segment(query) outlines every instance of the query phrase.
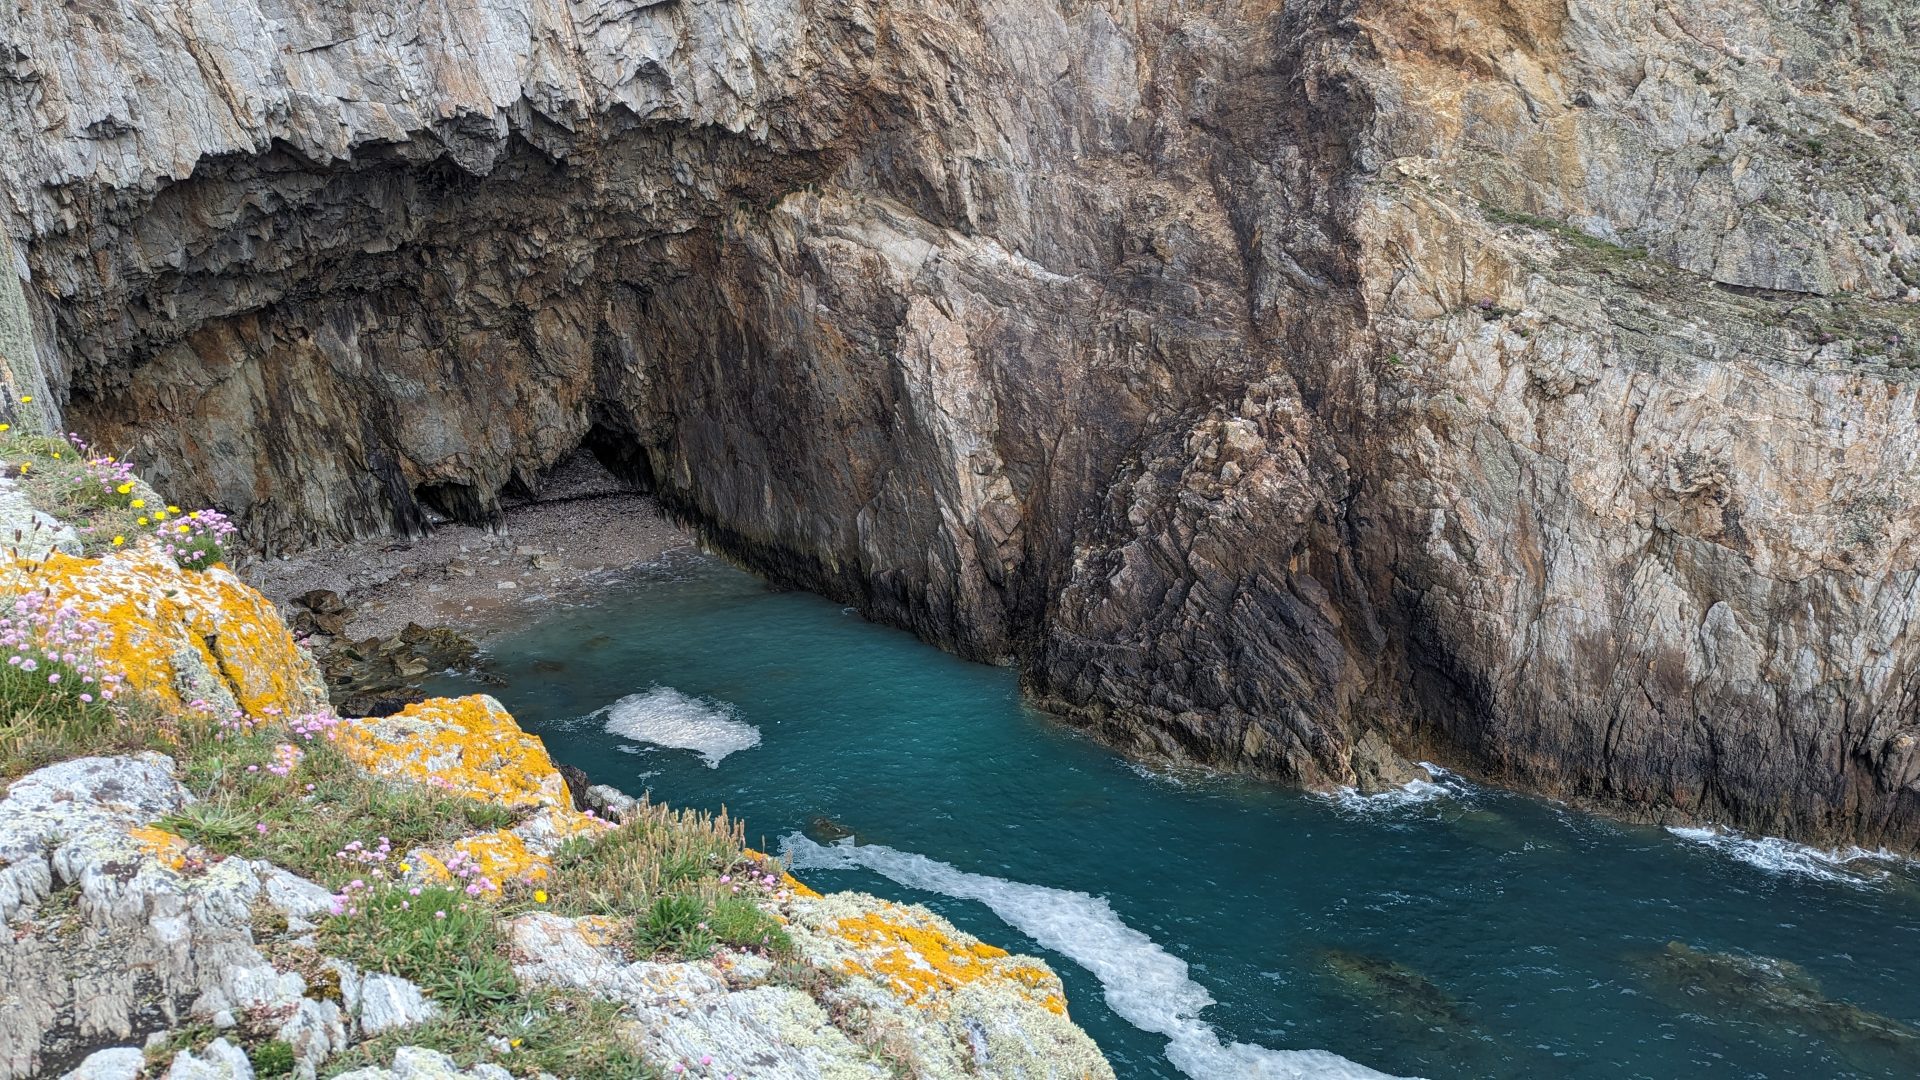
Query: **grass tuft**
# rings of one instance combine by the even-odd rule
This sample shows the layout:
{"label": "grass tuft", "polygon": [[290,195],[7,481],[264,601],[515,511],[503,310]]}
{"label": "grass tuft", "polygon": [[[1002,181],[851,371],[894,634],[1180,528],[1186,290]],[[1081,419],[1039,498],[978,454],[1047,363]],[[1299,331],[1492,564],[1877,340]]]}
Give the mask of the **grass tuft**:
{"label": "grass tuft", "polygon": [[321,1072],[324,1077],[368,1066],[386,1066],[400,1046],[419,1046],[447,1053],[464,1069],[480,1062],[494,1062],[523,1077],[544,1074],[600,1080],[660,1080],[661,1072],[645,1063],[623,1034],[629,1024],[614,1005],[575,991],[535,991],[471,1017],[445,1019],[380,1035],[329,1060]]}
{"label": "grass tuft", "polygon": [[492,912],[482,903],[446,886],[404,886],[389,883],[352,894],[352,906],[321,925],[320,939],[329,955],[341,956],[365,970],[379,971],[408,978],[438,1003],[458,1015],[476,1016],[513,998],[519,988],[507,958],[505,942]]}

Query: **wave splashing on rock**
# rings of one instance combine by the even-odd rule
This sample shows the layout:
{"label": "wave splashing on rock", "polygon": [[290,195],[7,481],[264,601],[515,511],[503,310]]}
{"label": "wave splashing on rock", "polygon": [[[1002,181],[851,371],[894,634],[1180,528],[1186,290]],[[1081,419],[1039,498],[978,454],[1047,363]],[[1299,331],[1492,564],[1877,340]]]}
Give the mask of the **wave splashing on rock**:
{"label": "wave splashing on rock", "polygon": [[1188,965],[1145,934],[1125,924],[1105,898],[967,872],[928,857],[875,844],[858,845],[852,837],[823,845],[795,832],[784,839],[783,849],[796,869],[868,869],[904,886],[982,903],[1007,924],[1092,973],[1101,984],[1107,1006],[1134,1027],[1168,1037],[1167,1059],[1193,1080],[1392,1080],[1386,1075],[1324,1050],[1276,1050],[1248,1043],[1226,1042],[1198,1014],[1215,1001],[1207,989],[1189,978]]}
{"label": "wave splashing on rock", "polygon": [[1868,850],[1856,846],[1827,850],[1774,837],[1749,837],[1736,832],[1710,827],[1668,826],[1667,831],[1676,837],[1704,845],[1739,861],[1771,873],[1793,875],[1858,887],[1872,886],[1891,877],[1886,864],[1901,864],[1907,861],[1885,849]]}
{"label": "wave splashing on rock", "polygon": [[1364,794],[1350,786],[1314,794],[1331,802],[1344,811],[1362,815],[1390,812],[1442,799],[1465,799],[1473,794],[1473,787],[1455,774],[1437,765],[1422,761],[1419,766],[1429,774],[1430,779],[1413,779],[1402,785],[1370,794]]}
{"label": "wave splashing on rock", "polygon": [[709,768],[716,768],[728,755],[758,746],[762,740],[758,728],[737,718],[737,711],[731,704],[690,696],[670,687],[656,686],[647,691],[626,696],[600,711],[606,716],[606,732],[636,742],[669,748],[690,750],[699,754]]}

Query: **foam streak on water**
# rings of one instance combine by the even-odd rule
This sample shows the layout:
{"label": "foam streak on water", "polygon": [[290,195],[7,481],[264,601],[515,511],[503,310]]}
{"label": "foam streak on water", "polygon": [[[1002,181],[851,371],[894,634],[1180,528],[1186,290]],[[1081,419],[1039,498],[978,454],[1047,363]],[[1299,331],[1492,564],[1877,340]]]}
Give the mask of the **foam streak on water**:
{"label": "foam streak on water", "polygon": [[1890,874],[1885,870],[1859,864],[1900,862],[1901,858],[1884,849],[1870,851],[1857,847],[1833,850],[1822,849],[1773,837],[1752,837],[1711,827],[1685,827],[1669,826],[1667,831],[1678,837],[1708,846],[1737,860],[1773,873],[1794,875],[1859,887],[1885,880]]}
{"label": "foam streak on water", "polygon": [[1105,899],[1080,892],[1056,889],[967,872],[924,856],[877,845],[856,845],[851,838],[825,846],[796,833],[782,842],[796,869],[867,869],[908,887],[981,903],[1009,925],[1089,971],[1100,981],[1108,1007],[1133,1026],[1169,1038],[1165,1057],[1189,1077],[1200,1080],[1391,1080],[1385,1075],[1323,1050],[1277,1050],[1245,1043],[1225,1043],[1199,1015],[1215,999],[1188,975],[1188,964],[1121,920]]}
{"label": "foam streak on water", "polygon": [[648,691],[625,696],[604,709],[606,732],[629,740],[699,753],[709,768],[717,768],[725,756],[760,745],[761,735],[756,727],[738,719],[732,705],[691,697],[672,688],[656,686]]}

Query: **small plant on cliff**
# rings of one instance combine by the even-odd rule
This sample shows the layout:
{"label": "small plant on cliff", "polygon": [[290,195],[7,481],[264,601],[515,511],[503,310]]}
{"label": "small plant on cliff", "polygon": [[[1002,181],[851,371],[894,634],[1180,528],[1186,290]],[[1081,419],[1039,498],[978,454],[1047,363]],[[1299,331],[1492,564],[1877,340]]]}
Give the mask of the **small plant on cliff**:
{"label": "small plant on cliff", "polygon": [[336,913],[321,926],[321,939],[329,954],[343,956],[363,968],[410,978],[442,1006],[461,1014],[475,1014],[511,998],[518,989],[493,912],[453,887],[358,880],[359,888],[350,883],[336,903]]}
{"label": "small plant on cliff", "polygon": [[385,1067],[399,1046],[427,1047],[448,1054],[463,1068],[482,1062],[496,1063],[521,1076],[551,1075],[599,1080],[657,1080],[663,1074],[648,1064],[622,1039],[628,1026],[616,1005],[575,990],[535,990],[478,1016],[437,1019],[418,1026],[396,1029],[359,1044],[328,1061],[322,1068],[323,1077],[370,1066]]}
{"label": "small plant on cliff", "polygon": [[156,522],[153,527],[155,536],[161,542],[162,550],[184,569],[204,570],[226,560],[224,546],[237,530],[225,515],[215,510],[197,510]]}
{"label": "small plant on cliff", "polygon": [[6,474],[17,479],[35,507],[75,526],[87,554],[99,554],[129,545],[149,535],[184,568],[200,570],[226,560],[224,547],[236,530],[226,515],[211,509],[188,511],[165,503],[138,479],[130,462],[94,451],[79,435],[45,436],[0,433],[0,458]]}
{"label": "small plant on cliff", "polygon": [[634,928],[634,942],[645,954],[667,953],[686,958],[697,958],[707,956],[717,943],[707,921],[708,909],[699,897],[687,894],[668,894],[656,897],[646,912],[638,919]]}
{"label": "small plant on cliff", "polygon": [[[378,840],[367,842],[366,837],[385,837],[389,850],[399,852],[444,843],[502,820],[496,807],[431,787],[391,783],[370,776],[343,758],[323,731],[316,735],[314,719],[297,717],[290,722],[293,744],[272,728],[224,739],[206,748],[187,762],[187,784],[201,800],[168,821],[166,827],[219,853],[267,860],[337,889],[356,876],[369,877],[366,865],[339,858],[355,842],[365,851],[378,851]],[[475,816],[491,823],[476,827]]]}
{"label": "small plant on cliff", "polygon": [[703,882],[713,885],[739,861],[745,834],[738,822],[726,816],[679,810],[643,801],[631,809],[617,827],[579,837],[566,843],[554,858],[554,879],[546,888],[553,894],[556,907],[568,913],[629,916],[643,914],[657,895],[687,891]]}
{"label": "small plant on cliff", "polygon": [[259,1077],[273,1077],[293,1074],[298,1066],[292,1046],[283,1040],[273,1039],[254,1046],[249,1053],[250,1062]]}
{"label": "small plant on cliff", "polygon": [[123,692],[121,676],[104,665],[91,650],[107,629],[98,620],[85,616],[72,604],[56,605],[41,593],[17,594],[0,612],[0,770],[10,774],[85,749],[96,752],[104,748],[145,744],[145,729],[123,723],[125,716],[110,704]]}

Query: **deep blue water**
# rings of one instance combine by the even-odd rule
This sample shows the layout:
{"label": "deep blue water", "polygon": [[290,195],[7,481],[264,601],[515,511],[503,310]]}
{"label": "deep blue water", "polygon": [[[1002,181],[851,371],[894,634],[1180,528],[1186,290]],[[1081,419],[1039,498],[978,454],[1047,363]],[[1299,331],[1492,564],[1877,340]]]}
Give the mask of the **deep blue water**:
{"label": "deep blue water", "polygon": [[[1021,702],[1013,672],[961,661],[810,594],[778,591],[713,559],[683,554],[638,575],[590,607],[558,611],[491,647],[507,685],[489,688],[561,759],[633,794],[740,815],[768,848],[794,850],[802,877],[821,889],[855,888],[928,905],[986,940],[1047,958],[1066,981],[1072,1015],[1099,1041],[1122,1078],[1366,1075],[1359,1067],[1427,1077],[1916,1077],[1920,1062],[1920,875],[1908,864],[1861,858],[1840,865],[1787,845],[1692,838],[1585,816],[1543,801],[1446,780],[1429,790],[1368,800],[1335,799],[1225,778],[1156,775],[1055,724]],[[851,830],[862,847],[831,846],[836,830]],[[473,690],[449,679],[440,692]]]}

